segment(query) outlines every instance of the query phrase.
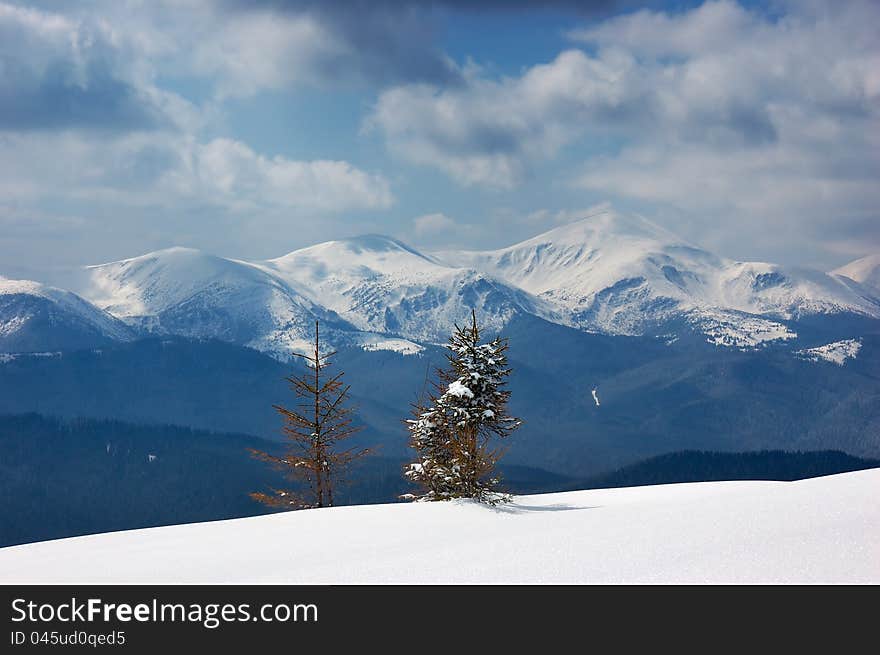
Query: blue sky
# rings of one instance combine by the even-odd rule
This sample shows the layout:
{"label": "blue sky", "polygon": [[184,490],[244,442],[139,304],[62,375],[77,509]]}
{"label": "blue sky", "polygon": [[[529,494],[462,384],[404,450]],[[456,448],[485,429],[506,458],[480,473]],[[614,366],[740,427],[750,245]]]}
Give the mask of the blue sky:
{"label": "blue sky", "polygon": [[126,257],[163,247],[185,245],[242,258],[272,257],[323,240],[370,232],[387,233],[424,248],[497,248],[572,220],[598,202],[643,213],[698,244],[735,259],[758,259],[827,269],[880,249],[880,38],[880,5],[875,2],[601,2],[500,0],[475,4],[456,0],[382,2],[293,0],[0,2],[0,275],[61,282],[72,267]]}

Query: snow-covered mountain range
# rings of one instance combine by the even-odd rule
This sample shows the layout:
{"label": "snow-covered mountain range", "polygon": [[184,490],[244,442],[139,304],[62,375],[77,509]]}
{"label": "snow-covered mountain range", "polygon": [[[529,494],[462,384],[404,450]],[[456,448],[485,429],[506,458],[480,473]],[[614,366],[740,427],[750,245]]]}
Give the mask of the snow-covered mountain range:
{"label": "snow-covered mountain range", "polygon": [[642,217],[604,209],[510,247],[494,251],[422,253],[390,237],[371,235],[317,244],[268,261],[249,262],[218,257],[188,248],[172,248],[120,261],[87,267],[75,290],[86,299],[31,283],[3,281],[0,295],[17,288],[16,301],[0,304],[0,350],[9,352],[27,343],[38,313],[26,306],[55,304],[56,327],[85,324],[97,338],[122,339],[141,333],[220,339],[283,357],[308,346],[315,319],[321,321],[330,344],[418,352],[423,344],[445,342],[453,324],[474,309],[490,333],[503,328],[517,315],[527,315],[587,332],[627,335],[662,335],[670,339],[694,333],[717,345],[747,348],[796,339],[798,321],[807,317],[845,314],[880,320],[880,290],[877,286],[878,257],[865,258],[831,273],[791,269],[768,263],[738,262],[722,258],[685,241]]}
{"label": "snow-covered mountain range", "polygon": [[672,319],[683,318],[721,345],[752,346],[764,341],[791,338],[792,332],[778,320],[788,321],[808,315],[849,312],[875,317],[880,316],[879,295],[842,276],[806,270],[788,270],[770,263],[738,262],[718,257],[683,240],[642,217],[602,210],[577,222],[563,226],[513,246],[492,252],[444,253],[444,260],[492,273],[556,305],[569,324],[588,331],[632,335],[650,333]]}

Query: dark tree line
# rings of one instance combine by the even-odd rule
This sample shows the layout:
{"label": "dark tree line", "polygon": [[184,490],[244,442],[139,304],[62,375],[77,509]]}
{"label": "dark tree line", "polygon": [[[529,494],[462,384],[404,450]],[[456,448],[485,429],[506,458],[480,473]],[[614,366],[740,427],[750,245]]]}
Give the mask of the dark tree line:
{"label": "dark tree line", "polygon": [[[247,447],[283,454],[282,444],[251,436],[217,433],[176,426],[138,425],[109,420],[52,418],[33,414],[0,416],[0,495],[5,509],[0,514],[0,546],[93,533],[258,515],[271,508],[252,501],[247,493],[264,485],[284,486],[283,472],[267,471],[262,463],[245,456]],[[878,467],[880,461],[862,459],[837,451],[786,452],[766,451],[758,452],[681,452],[655,457],[610,474],[575,480],[541,471],[506,465],[505,483],[518,493],[540,493],[591,488],[734,479],[792,480]],[[408,482],[400,475],[401,459],[375,456],[363,459],[350,486],[337,488],[334,498],[336,504],[390,503],[407,489]]]}

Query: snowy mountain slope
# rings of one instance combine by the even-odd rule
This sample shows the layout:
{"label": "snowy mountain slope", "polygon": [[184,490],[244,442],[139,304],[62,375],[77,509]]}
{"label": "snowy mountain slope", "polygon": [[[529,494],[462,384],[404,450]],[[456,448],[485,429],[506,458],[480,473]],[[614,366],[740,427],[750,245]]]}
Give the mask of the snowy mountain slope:
{"label": "snowy mountain slope", "polygon": [[454,323],[476,306],[488,328],[501,328],[515,311],[529,311],[534,304],[527,294],[474,272],[444,267],[387,237],[372,236],[320,244],[271,261],[256,263],[226,259],[191,249],[173,248],[126,260],[88,267],[83,293],[102,308],[146,332],[202,338],[211,337],[281,355],[307,348],[316,318],[322,320],[328,346],[359,345],[369,350],[393,350],[409,354],[420,352],[420,346],[409,339],[425,342],[443,341]]}
{"label": "snowy mountain slope", "polygon": [[277,514],[253,518],[102,534],[0,549],[0,578],[6,583],[118,584],[197,583],[341,584],[432,583],[880,583],[880,506],[876,502],[880,468],[794,482],[716,482],[584,491],[517,497],[513,504],[494,508],[463,502],[355,506]]}
{"label": "snowy mountain slope", "polygon": [[786,269],[773,264],[731,261],[717,256],[688,243],[642,217],[622,214],[610,209],[602,209],[586,217],[507,248],[485,252],[439,252],[436,257],[451,264],[476,268],[505,280],[554,303],[568,318],[570,324],[584,329],[615,334],[643,334],[669,320],[683,317],[713,338],[722,326],[730,345],[753,345],[762,341],[790,338],[795,335],[776,321],[797,319],[805,315],[850,312],[880,319],[880,301],[858,285],[820,272]]}
{"label": "snowy mountain slope", "polygon": [[444,265],[398,241],[385,236],[368,235],[361,237],[327,242],[292,252],[282,257],[257,264],[261,268],[284,280],[316,303],[336,312],[362,330],[403,336],[408,339],[432,343],[445,342],[455,322],[461,322],[475,307],[484,326],[491,332],[505,326],[512,316],[520,312],[552,316],[552,309],[526,292],[477,271]]}
{"label": "snowy mountain slope", "polygon": [[0,352],[6,353],[62,350],[95,347],[113,341],[128,340],[133,336],[130,329],[122,322],[71,292],[31,281],[0,279]]}
{"label": "snowy mountain slope", "polygon": [[88,281],[82,292],[98,306],[143,331],[160,334],[170,334],[195,338],[214,338],[278,354],[307,350],[313,333],[315,319],[321,319],[329,335],[350,329],[342,320],[301,295],[281,280],[250,264],[211,255],[190,248],[172,248],[125,260],[87,267]]}
{"label": "snowy mountain slope", "polygon": [[861,258],[832,271],[832,275],[840,276],[844,276],[869,288],[880,296],[880,253]]}
{"label": "snowy mountain slope", "polygon": [[[655,262],[644,260],[652,254],[662,255],[664,249],[686,252],[690,246],[659,227],[640,217],[620,214],[609,210],[601,210],[572,223],[564,225],[507,248],[485,252],[437,252],[438,259],[458,265],[493,271],[500,276],[535,294],[548,294],[561,300],[573,300],[594,295],[622,280],[634,278],[643,273],[646,266],[657,267]],[[714,259],[711,255],[693,248],[692,254]]]}

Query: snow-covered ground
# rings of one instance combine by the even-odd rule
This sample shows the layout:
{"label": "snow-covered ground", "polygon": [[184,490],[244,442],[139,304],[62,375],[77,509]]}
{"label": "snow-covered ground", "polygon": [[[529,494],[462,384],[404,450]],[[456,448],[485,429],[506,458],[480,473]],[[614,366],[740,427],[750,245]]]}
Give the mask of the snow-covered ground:
{"label": "snow-covered ground", "polygon": [[467,502],[379,505],[313,510],[244,519],[105,534],[0,549],[0,583],[721,583],[880,583],[880,468],[796,482],[717,482],[572,492],[519,497],[511,504],[494,509]]}

